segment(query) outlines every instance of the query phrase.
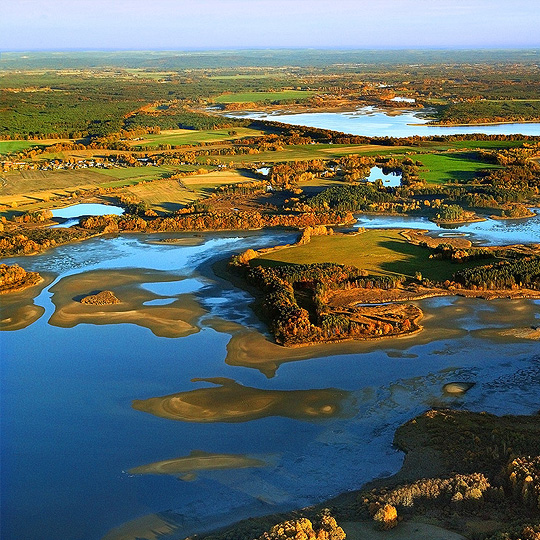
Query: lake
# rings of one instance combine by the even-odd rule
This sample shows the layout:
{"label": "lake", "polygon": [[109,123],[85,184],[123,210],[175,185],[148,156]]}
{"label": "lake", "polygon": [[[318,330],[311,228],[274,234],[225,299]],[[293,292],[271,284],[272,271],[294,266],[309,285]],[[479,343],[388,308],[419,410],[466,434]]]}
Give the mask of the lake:
{"label": "lake", "polygon": [[430,120],[427,116],[429,109],[397,110],[386,111],[369,106],[348,112],[326,112],[288,113],[277,111],[271,113],[261,112],[237,112],[226,115],[231,117],[260,119],[331,130],[350,134],[371,137],[395,137],[428,136],[477,133],[499,135],[519,134],[528,135],[540,135],[540,123],[514,123],[490,125],[450,126],[436,126],[426,125]]}
{"label": "lake", "polygon": [[[433,406],[448,406],[501,414],[537,412],[540,392],[540,359],[538,342],[512,337],[511,329],[540,323],[540,302],[525,300],[484,301],[459,298],[436,298],[418,302],[425,313],[425,330],[409,338],[286,349],[268,341],[265,329],[249,308],[251,296],[212,274],[212,262],[251,247],[270,246],[292,241],[297,235],[288,231],[176,235],[128,235],[98,238],[60,247],[32,257],[6,259],[46,275],[51,282],[36,289],[34,322],[14,331],[2,332],[1,413],[3,540],[100,540],[177,538],[249,516],[308,505],[398,470],[404,456],[390,445],[397,426]],[[78,310],[78,298],[102,288],[111,288],[124,304],[102,308],[107,314],[88,317]],[[447,396],[442,385],[456,381],[475,382],[475,386],[463,397]],[[510,224],[489,221],[481,232],[466,229],[471,238],[498,236],[497,227]],[[362,217],[359,224],[390,225],[392,218]],[[514,241],[530,241],[530,231],[523,229]],[[7,324],[5,310],[10,307],[3,301],[0,323]],[[21,304],[32,303],[32,295],[19,295]]]}

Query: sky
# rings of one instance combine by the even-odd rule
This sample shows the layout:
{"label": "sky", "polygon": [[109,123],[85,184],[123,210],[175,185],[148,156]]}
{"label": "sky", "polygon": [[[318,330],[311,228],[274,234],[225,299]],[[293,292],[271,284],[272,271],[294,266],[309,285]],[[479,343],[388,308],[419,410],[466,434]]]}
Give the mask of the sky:
{"label": "sky", "polygon": [[385,49],[418,48],[527,48],[540,46],[540,6],[536,0],[130,0],[4,0],[0,14],[0,51],[93,49],[150,50],[179,50],[257,48],[378,48]]}

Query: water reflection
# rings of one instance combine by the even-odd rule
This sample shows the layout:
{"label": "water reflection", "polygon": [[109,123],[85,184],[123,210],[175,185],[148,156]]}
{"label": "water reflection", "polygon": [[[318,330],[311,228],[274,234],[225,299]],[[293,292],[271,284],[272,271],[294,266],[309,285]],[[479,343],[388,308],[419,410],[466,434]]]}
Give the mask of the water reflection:
{"label": "water reflection", "polygon": [[390,172],[386,175],[381,167],[372,167],[369,175],[366,180],[369,182],[374,182],[379,179],[383,181],[383,186],[388,187],[399,187],[401,184],[401,173]]}
{"label": "water reflection", "polygon": [[97,216],[106,215],[120,215],[124,212],[123,208],[116,206],[97,203],[82,203],[52,210],[53,217],[66,219],[73,218],[77,218],[89,215]]}
{"label": "water reflection", "polygon": [[[197,280],[186,280],[164,272],[140,269],[123,269],[121,270],[96,270],[64,277],[49,290],[53,293],[51,300],[56,309],[49,321],[51,325],[70,328],[83,323],[100,325],[130,323],[149,328],[155,335],[163,337],[182,337],[198,332],[197,320],[206,312],[191,294],[185,294],[193,287],[201,286]],[[113,305],[94,305],[80,303],[81,298],[103,290],[111,290],[121,302]],[[165,295],[167,291],[167,284],[172,290],[172,294],[164,298],[151,290],[154,289]],[[166,304],[155,304],[157,300],[171,300]],[[183,286],[186,281],[188,286]],[[184,294],[178,294],[182,290]]]}
{"label": "water reflection", "polygon": [[164,418],[188,422],[244,422],[272,416],[276,416],[307,420],[336,417],[346,417],[352,415],[352,410],[348,392],[333,388],[287,391],[267,390],[244,386],[231,379],[219,377],[217,378],[194,378],[191,382],[206,382],[218,385],[218,387],[199,389],[165,396],[133,401],[132,405],[134,409]]}
{"label": "water reflection", "polygon": [[210,453],[198,450],[192,450],[188,456],[160,461],[149,464],[136,467],[129,470],[128,474],[160,474],[177,476],[183,480],[190,481],[196,479],[196,472],[216,470],[262,467],[268,466],[265,461],[240,454],[224,454]]}
{"label": "water reflection", "polygon": [[[494,340],[502,343],[526,341],[540,341],[540,316],[538,313],[539,300],[534,302],[517,298],[516,300],[507,300],[504,304],[500,301],[495,301],[486,308],[478,312],[478,324],[473,333],[481,338]],[[506,309],[499,309],[504,305]]]}
{"label": "water reflection", "polygon": [[81,217],[88,216],[117,215],[121,215],[125,212],[123,208],[116,206],[97,203],[82,203],[52,210],[53,219],[59,223],[51,228],[66,228],[78,224]]}

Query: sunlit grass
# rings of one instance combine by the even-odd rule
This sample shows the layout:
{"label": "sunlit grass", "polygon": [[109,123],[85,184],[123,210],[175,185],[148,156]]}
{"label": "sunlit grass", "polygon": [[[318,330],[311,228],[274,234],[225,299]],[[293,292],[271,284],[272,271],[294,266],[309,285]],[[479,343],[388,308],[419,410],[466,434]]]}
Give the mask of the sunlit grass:
{"label": "sunlit grass", "polygon": [[328,262],[340,264],[351,265],[374,274],[399,274],[414,278],[416,272],[421,272],[424,277],[434,280],[443,280],[451,278],[454,272],[467,266],[448,261],[428,258],[431,252],[427,249],[409,243],[400,235],[399,231],[390,229],[366,230],[358,235],[347,235],[317,236],[312,238],[310,243],[277,251],[253,260],[252,264],[276,265],[285,263],[292,264],[304,264]]}

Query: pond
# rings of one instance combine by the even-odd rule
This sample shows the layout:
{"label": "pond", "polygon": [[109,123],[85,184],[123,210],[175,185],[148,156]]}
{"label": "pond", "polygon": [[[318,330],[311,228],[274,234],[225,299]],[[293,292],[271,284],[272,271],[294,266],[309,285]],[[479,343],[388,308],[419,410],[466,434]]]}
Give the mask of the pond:
{"label": "pond", "polygon": [[81,203],[52,210],[53,218],[58,218],[62,220],[56,227],[68,227],[77,224],[80,218],[84,216],[120,215],[124,213],[124,209],[120,207],[116,206],[97,203]]}
{"label": "pond", "polygon": [[[501,413],[535,413],[540,392],[540,359],[537,342],[512,337],[512,329],[539,323],[540,303],[526,300],[481,301],[458,298],[438,298],[419,302],[426,315],[424,331],[410,338],[287,349],[268,341],[265,328],[249,308],[251,296],[212,274],[212,262],[251,247],[273,246],[294,240],[294,232],[262,232],[207,234],[172,243],[173,235],[130,235],[94,239],[53,249],[35,257],[7,259],[48,276],[49,282],[19,300],[24,305],[34,302],[37,313],[18,330],[2,332],[1,402],[3,419],[1,426],[2,464],[1,474],[3,539],[70,540],[178,538],[242,518],[311,504],[400,469],[403,456],[391,446],[395,427],[432,406],[448,406]],[[98,308],[96,313],[82,309],[79,298],[106,287],[114,291],[122,303]],[[477,383],[463,398],[444,394],[443,385],[456,381]],[[7,303],[2,304],[1,324],[6,324]]]}
{"label": "pond", "polygon": [[325,112],[287,113],[278,111],[270,113],[262,112],[237,112],[226,115],[233,117],[269,120],[292,124],[333,130],[349,134],[373,137],[401,137],[480,133],[485,134],[507,134],[540,135],[540,123],[516,123],[485,125],[453,126],[436,126],[426,125],[430,120],[427,116],[434,111],[427,109],[382,110],[369,106],[348,112]]}
{"label": "pond", "polygon": [[382,168],[378,167],[372,167],[369,175],[366,180],[369,182],[374,182],[379,179],[381,179],[385,187],[399,187],[401,184],[401,173],[390,172],[388,173],[384,173]]}

